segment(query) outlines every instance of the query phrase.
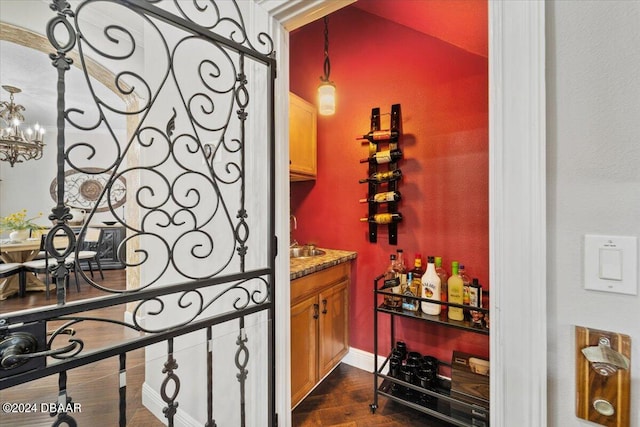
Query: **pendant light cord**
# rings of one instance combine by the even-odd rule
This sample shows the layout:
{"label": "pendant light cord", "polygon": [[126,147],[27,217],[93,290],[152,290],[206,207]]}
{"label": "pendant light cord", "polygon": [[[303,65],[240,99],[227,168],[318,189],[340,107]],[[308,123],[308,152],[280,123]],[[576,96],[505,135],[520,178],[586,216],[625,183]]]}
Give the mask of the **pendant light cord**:
{"label": "pendant light cord", "polygon": [[324,76],[319,78],[324,82],[329,82],[330,71],[331,69],[329,55],[329,39],[328,22],[328,18],[326,15],[324,18],[325,31],[324,32],[324,64],[323,66]]}

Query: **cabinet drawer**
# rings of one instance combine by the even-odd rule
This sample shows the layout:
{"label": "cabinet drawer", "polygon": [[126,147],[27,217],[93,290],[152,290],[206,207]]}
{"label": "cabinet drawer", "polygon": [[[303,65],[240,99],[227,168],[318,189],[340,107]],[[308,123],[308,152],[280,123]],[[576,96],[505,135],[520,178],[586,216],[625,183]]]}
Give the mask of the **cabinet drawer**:
{"label": "cabinet drawer", "polygon": [[313,273],[295,280],[291,281],[290,300],[293,305],[304,298],[318,293],[324,289],[333,285],[345,279],[349,279],[351,262],[345,262],[321,271]]}

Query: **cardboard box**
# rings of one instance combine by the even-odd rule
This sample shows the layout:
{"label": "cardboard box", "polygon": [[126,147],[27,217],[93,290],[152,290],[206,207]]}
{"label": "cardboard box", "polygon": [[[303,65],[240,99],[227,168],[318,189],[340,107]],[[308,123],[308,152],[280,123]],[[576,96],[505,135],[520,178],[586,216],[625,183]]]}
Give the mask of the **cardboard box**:
{"label": "cardboard box", "polygon": [[483,404],[486,400],[488,408],[489,395],[489,361],[481,357],[466,353],[454,351],[452,359],[451,384],[452,397],[456,393],[473,398],[481,399],[477,404]]}

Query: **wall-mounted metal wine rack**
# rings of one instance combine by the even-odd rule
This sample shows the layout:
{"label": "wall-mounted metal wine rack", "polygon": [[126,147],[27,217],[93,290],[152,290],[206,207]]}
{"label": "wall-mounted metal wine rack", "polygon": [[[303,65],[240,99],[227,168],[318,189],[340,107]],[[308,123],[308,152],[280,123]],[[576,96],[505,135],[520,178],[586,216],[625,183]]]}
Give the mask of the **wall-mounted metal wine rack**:
{"label": "wall-mounted metal wine rack", "polygon": [[[391,159],[387,162],[370,161],[382,152],[387,150],[391,153],[399,149],[398,145],[401,135],[401,104],[392,104],[389,130],[381,130],[381,115],[379,107],[372,108],[369,138],[364,138],[369,140],[368,174],[369,178],[359,181],[368,183],[368,220],[369,227],[368,238],[371,243],[377,243],[378,225],[387,225],[389,244],[397,246],[398,232],[398,223],[402,218],[398,210],[398,199],[390,200],[383,203],[375,200],[375,196],[383,190],[387,192],[398,193],[399,182],[401,178],[401,171],[398,165],[399,159]],[[380,220],[381,215],[385,218],[384,214],[394,215],[395,219],[389,219],[388,224],[384,219]],[[386,179],[372,179],[378,177],[382,174],[387,175]],[[386,205],[386,212],[378,211]]]}

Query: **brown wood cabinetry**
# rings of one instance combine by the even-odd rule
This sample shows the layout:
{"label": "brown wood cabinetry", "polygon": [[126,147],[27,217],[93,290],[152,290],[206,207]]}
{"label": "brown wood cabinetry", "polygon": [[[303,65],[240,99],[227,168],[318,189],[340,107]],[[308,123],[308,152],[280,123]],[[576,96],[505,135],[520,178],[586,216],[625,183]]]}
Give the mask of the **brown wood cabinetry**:
{"label": "brown wood cabinetry", "polygon": [[289,165],[290,171],[290,180],[294,181],[315,180],[317,171],[317,114],[315,106],[294,94],[290,92],[289,97],[289,125],[290,161]]}
{"label": "brown wood cabinetry", "polygon": [[348,290],[350,279],[350,261],[291,281],[291,391],[292,407],[296,406],[342,359],[348,351]]}
{"label": "brown wood cabinetry", "polygon": [[315,386],[318,376],[317,352],[318,344],[318,327],[317,322],[314,318],[316,311],[317,295],[306,299],[291,307],[291,392],[292,406],[294,406]]}

